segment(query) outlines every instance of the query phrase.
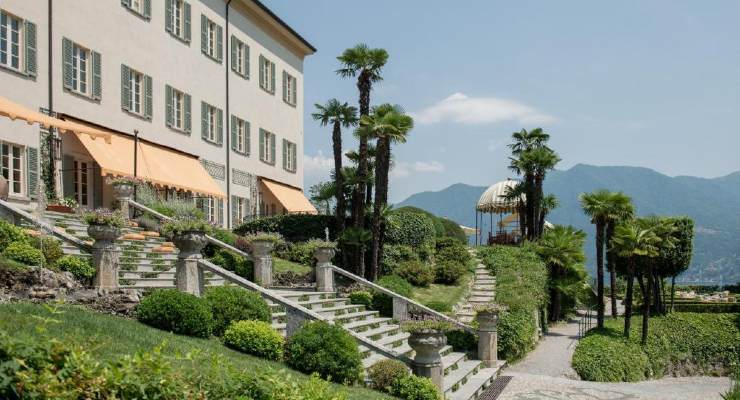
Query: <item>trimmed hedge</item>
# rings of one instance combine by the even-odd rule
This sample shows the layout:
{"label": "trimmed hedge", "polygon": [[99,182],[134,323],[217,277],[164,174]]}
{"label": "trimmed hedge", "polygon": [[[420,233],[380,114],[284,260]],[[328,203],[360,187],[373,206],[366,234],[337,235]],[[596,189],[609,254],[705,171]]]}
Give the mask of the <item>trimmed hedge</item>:
{"label": "trimmed hedge", "polygon": [[261,321],[254,321],[244,320],[231,323],[228,328],[224,331],[223,340],[226,345],[242,352],[271,360],[280,360],[283,355],[283,349],[285,342],[284,338],[276,331],[272,328],[270,323]]}
{"label": "trimmed hedge", "polygon": [[283,236],[285,240],[292,242],[302,242],[317,238],[325,238],[325,229],[329,227],[330,240],[336,240],[335,217],[331,215],[286,214],[260,218],[243,224],[234,229],[235,234],[243,235],[260,232],[272,232],[279,233]]}
{"label": "trimmed hedge", "polygon": [[288,339],[285,349],[285,360],[287,365],[295,369],[309,374],[316,373],[323,378],[332,381],[351,385],[360,380],[363,370],[362,359],[355,339],[340,326],[330,325],[322,321],[312,321],[304,324]]}
{"label": "trimmed hedge", "polygon": [[240,276],[250,280],[253,279],[253,262],[250,260],[226,249],[216,249],[209,261],[225,269],[233,272]]}
{"label": "trimmed hedge", "polygon": [[137,320],[147,325],[179,334],[206,338],[211,335],[213,323],[213,315],[207,301],[193,295],[173,289],[156,290],[142,299],[136,309]]}
{"label": "trimmed hedge", "polygon": [[236,286],[221,286],[209,288],[206,292],[204,298],[209,306],[213,316],[213,333],[217,336],[221,336],[230,324],[235,321],[248,320],[254,320],[266,322],[271,322],[271,314],[269,306],[259,294]]}

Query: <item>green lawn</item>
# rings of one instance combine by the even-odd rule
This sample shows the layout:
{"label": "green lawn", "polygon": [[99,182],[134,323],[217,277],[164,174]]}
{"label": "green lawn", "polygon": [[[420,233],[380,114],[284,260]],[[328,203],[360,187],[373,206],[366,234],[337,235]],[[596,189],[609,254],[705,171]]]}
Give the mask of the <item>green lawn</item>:
{"label": "green lawn", "polygon": [[472,273],[466,271],[465,275],[461,276],[457,283],[453,285],[433,284],[426,288],[420,287],[414,287],[412,295],[412,299],[417,301],[422,304],[426,304],[430,302],[443,302],[451,307],[458,303],[466,293],[468,289],[468,286],[472,277]]}
{"label": "green lawn", "polygon": [[277,257],[273,257],[273,272],[279,272],[292,271],[299,274],[304,274],[310,272],[311,268],[312,267],[308,266],[283,259]]}
{"label": "green lawn", "polygon": [[[94,312],[75,306],[60,306],[57,313],[53,314],[42,305],[26,303],[14,303],[12,304],[0,304],[0,329],[14,335],[29,335],[36,338],[40,337],[37,329],[41,324],[41,318],[49,318],[59,321],[44,324],[47,330],[46,334],[54,338],[79,344],[102,360],[111,361],[127,354],[132,354],[139,350],[149,350],[161,344],[166,343],[164,354],[183,355],[198,350],[203,356],[214,355],[223,356],[238,369],[260,371],[266,368],[283,369],[287,370],[298,379],[307,379],[306,375],[288,369],[284,364],[268,361],[231,350],[222,345],[217,338],[201,339],[173,334],[149,327],[132,320]],[[346,388],[350,399],[363,400],[392,398],[377,392],[358,387]],[[179,368],[209,368],[208,363],[196,364],[173,357],[171,362]]]}

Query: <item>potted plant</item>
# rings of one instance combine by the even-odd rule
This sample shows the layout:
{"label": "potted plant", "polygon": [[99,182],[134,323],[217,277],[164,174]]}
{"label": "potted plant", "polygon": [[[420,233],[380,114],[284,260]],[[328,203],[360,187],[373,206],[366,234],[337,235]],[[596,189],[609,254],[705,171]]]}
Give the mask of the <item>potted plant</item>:
{"label": "potted plant", "polygon": [[77,201],[71,197],[60,199],[58,198],[54,199],[47,205],[46,210],[51,211],[63,213],[74,213],[78,205]]}
{"label": "potted plant", "polygon": [[327,241],[319,239],[312,239],[308,241],[308,245],[313,249],[313,253],[314,257],[317,261],[317,265],[322,265],[329,264],[336,253],[337,246],[336,242]]}
{"label": "potted plant", "polygon": [[137,185],[143,182],[140,178],[128,177],[117,177],[113,178],[110,178],[106,181],[112,186],[116,199],[129,198],[133,195],[134,189]]}
{"label": "potted plant", "polygon": [[501,312],[505,311],[509,308],[505,306],[493,303],[476,306],[472,309],[476,312],[476,321],[478,322],[480,330],[495,330]]}
{"label": "potted plant", "polygon": [[87,212],[83,214],[83,219],[88,225],[87,231],[89,236],[97,241],[104,241],[111,242],[120,236],[121,229],[125,224],[125,220],[119,211],[111,211],[107,209],[95,209],[97,210]]}
{"label": "potted plant", "polygon": [[441,360],[440,351],[447,343],[446,332],[452,329],[451,323],[437,320],[412,320],[402,323],[402,329],[406,332],[410,333],[408,340],[409,345],[415,352],[415,361],[421,363],[432,364]]}
{"label": "potted plant", "polygon": [[166,237],[171,238],[173,242],[180,252],[178,258],[186,258],[190,256],[199,254],[202,249],[207,243],[207,235],[212,232],[212,226],[205,220],[193,218],[185,218],[171,220],[165,223],[159,232]]}
{"label": "potted plant", "polygon": [[283,242],[283,238],[279,233],[265,232],[258,232],[246,235],[243,238],[251,252],[256,256],[262,256],[271,253],[275,246]]}

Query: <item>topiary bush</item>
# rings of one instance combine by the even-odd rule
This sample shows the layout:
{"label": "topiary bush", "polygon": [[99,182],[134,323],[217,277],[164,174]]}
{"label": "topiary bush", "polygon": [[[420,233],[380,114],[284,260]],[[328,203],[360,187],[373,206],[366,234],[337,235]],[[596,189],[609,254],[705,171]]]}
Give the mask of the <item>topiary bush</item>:
{"label": "topiary bush", "polygon": [[409,368],[401,361],[390,359],[384,359],[375,363],[369,368],[367,373],[368,377],[371,382],[370,386],[374,389],[385,392],[390,392],[395,381],[406,377],[410,375]]}
{"label": "topiary bush", "polygon": [[71,255],[66,255],[57,260],[57,267],[61,270],[70,272],[79,281],[87,283],[91,278],[95,276],[96,272],[95,268],[90,263],[88,259]]}
{"label": "topiary bush", "polygon": [[[379,279],[376,283],[377,284],[398,294],[405,297],[411,297],[413,288],[409,282],[402,278],[396,275],[388,275]],[[373,305],[372,309],[377,310],[382,316],[391,317],[393,316],[392,298],[385,294],[378,292],[373,294]]]}
{"label": "topiary bush", "polygon": [[266,322],[260,321],[245,321],[233,321],[223,333],[223,341],[227,346],[245,353],[268,359],[277,361],[282,358],[285,341],[283,337]]}
{"label": "topiary bush", "polygon": [[27,242],[29,238],[23,229],[8,222],[0,218],[0,251],[4,251],[7,246],[11,243],[16,242]]}
{"label": "topiary bush", "polygon": [[273,232],[281,234],[287,241],[294,242],[304,242],[314,238],[325,238],[325,229],[329,227],[330,237],[331,240],[336,240],[335,217],[331,215],[287,214],[282,214],[273,216],[265,217],[244,223],[234,229],[234,232],[240,235],[259,232]]}
{"label": "topiary bush", "polygon": [[434,267],[434,282],[448,285],[456,283],[459,279],[462,276],[466,273],[466,269],[465,265],[458,263],[460,262],[449,260],[437,261]]}
{"label": "topiary bush", "polygon": [[40,266],[44,265],[45,260],[42,251],[33,247],[25,241],[21,241],[17,242],[13,242],[8,245],[3,252],[3,254],[6,258],[20,262],[27,265]]}
{"label": "topiary bush", "polygon": [[213,324],[213,315],[207,301],[193,295],[173,289],[156,290],[142,299],[136,309],[136,315],[138,320],[146,325],[184,335],[207,338],[211,335]]}
{"label": "topiary bush", "polygon": [[442,398],[437,388],[429,378],[412,375],[411,375],[395,380],[391,388],[391,394],[405,400],[441,400]]}
{"label": "topiary bush", "polygon": [[593,331],[584,338],[578,342],[572,360],[572,366],[582,379],[591,381],[608,382],[633,382],[645,379],[648,368],[648,358],[638,344],[627,341],[617,335],[601,335]]}
{"label": "topiary bush", "polygon": [[33,247],[42,251],[46,262],[45,267],[54,269],[57,265],[57,262],[64,254],[59,241],[49,236],[41,236],[39,237],[33,237],[29,239],[29,244]]}
{"label": "topiary bush", "polygon": [[395,271],[396,275],[400,276],[413,285],[421,287],[427,287],[436,280],[434,271],[430,265],[415,260],[413,261],[408,261],[401,263]]}
{"label": "topiary bush", "polygon": [[318,373],[321,377],[338,383],[353,384],[361,378],[363,370],[361,356],[354,338],[339,326],[330,325],[322,321],[312,321],[304,324],[288,339],[285,349],[285,360],[287,365],[297,370],[307,373]]}
{"label": "topiary bush", "polygon": [[407,245],[416,248],[426,245],[434,245],[436,233],[433,222],[430,217],[422,213],[397,210],[388,216],[386,224],[386,239],[388,243]]}
{"label": "topiary bush", "polygon": [[349,299],[351,304],[364,305],[368,309],[372,309],[373,299],[373,294],[364,290],[354,291],[354,292],[350,293]]}
{"label": "topiary bush", "polygon": [[221,336],[229,325],[234,321],[249,320],[254,320],[266,322],[271,322],[271,315],[270,308],[262,297],[258,293],[234,286],[221,286],[209,288],[206,292],[204,298],[209,306],[214,318],[213,325],[213,333],[217,336]]}
{"label": "topiary bush", "polygon": [[401,262],[419,260],[419,256],[414,251],[412,247],[405,245],[398,245],[388,244],[383,247],[383,256],[379,272],[381,276],[393,274]]}

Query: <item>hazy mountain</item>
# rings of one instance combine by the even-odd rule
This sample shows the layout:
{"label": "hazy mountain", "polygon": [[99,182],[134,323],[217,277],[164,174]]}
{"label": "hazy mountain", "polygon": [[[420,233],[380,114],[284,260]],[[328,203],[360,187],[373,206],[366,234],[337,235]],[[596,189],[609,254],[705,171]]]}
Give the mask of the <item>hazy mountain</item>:
{"label": "hazy mountain", "polygon": [[[723,177],[711,179],[684,176],[670,177],[647,168],[631,167],[601,167],[579,164],[566,171],[554,171],[548,175],[545,184],[545,192],[556,194],[561,204],[547,219],[553,223],[574,225],[588,233],[587,253],[589,257],[589,267],[593,270],[593,227],[583,213],[578,202],[578,194],[603,188],[622,191],[631,196],[640,215],[688,215],[694,219],[696,228],[694,257],[691,268],[682,276],[681,280],[719,282],[722,278],[725,284],[740,281],[740,171]],[[467,226],[475,226],[474,204],[486,188],[460,184],[456,184],[437,192],[423,192],[411,196],[396,206],[412,205],[425,209],[437,215],[449,218]],[[488,231],[490,217],[485,216],[484,229]]]}

